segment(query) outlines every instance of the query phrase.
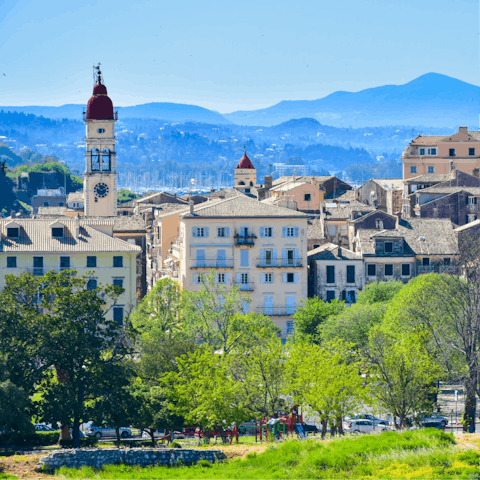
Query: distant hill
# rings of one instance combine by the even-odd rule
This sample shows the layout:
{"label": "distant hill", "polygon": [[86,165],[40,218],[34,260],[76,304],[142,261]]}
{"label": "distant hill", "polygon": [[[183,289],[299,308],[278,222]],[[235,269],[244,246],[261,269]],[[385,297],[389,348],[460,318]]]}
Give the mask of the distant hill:
{"label": "distant hill", "polygon": [[309,117],[317,120],[323,124],[340,127],[356,127],[398,125],[409,125],[457,128],[460,124],[478,129],[479,87],[438,73],[428,73],[403,85],[388,85],[355,92],[338,91],[318,100],[292,101],[283,101],[269,108],[251,111],[237,111],[223,116],[237,125],[272,126],[292,119]]}
{"label": "distant hill", "polygon": [[[131,118],[160,119],[165,121],[183,123],[191,121],[213,124],[230,124],[231,122],[218,113],[199,106],[164,102],[160,103],[156,102],[134,106],[124,107],[118,107],[120,119]],[[0,106],[0,110],[12,112],[20,112],[52,119],[59,119],[82,120],[82,115],[87,105],[75,104],[67,104],[59,107],[45,106]]]}

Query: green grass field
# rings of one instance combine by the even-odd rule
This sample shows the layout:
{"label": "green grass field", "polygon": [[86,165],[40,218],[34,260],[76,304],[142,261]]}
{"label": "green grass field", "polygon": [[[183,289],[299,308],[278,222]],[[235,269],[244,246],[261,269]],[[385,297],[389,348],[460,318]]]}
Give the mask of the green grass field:
{"label": "green grass field", "polygon": [[342,438],[327,442],[312,440],[299,441],[293,440],[280,444],[274,445],[262,454],[250,454],[243,460],[238,459],[219,464],[211,465],[206,462],[192,467],[153,467],[143,468],[120,465],[108,466],[98,471],[90,468],[83,468],[79,470],[62,468],[57,474],[69,479],[255,479],[345,479],[480,479],[480,457],[478,451],[462,450],[456,446],[453,435],[432,429],[399,433],[385,432],[381,434]]}

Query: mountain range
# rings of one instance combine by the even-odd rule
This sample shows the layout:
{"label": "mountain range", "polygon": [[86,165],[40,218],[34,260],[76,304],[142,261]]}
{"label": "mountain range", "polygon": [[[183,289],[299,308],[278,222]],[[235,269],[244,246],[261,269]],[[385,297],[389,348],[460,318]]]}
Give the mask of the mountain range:
{"label": "mountain range", "polygon": [[[120,118],[135,118],[154,119],[182,123],[189,121],[221,125],[233,124],[249,126],[273,126],[292,119],[312,118],[324,125],[356,128],[393,125],[457,128],[460,124],[476,129],[478,124],[479,87],[451,77],[435,73],[428,73],[402,85],[386,85],[355,92],[337,91],[321,99],[309,100],[282,101],[268,108],[249,111],[240,111],[224,114],[193,105],[158,102],[118,108]],[[0,110],[22,112],[54,119],[81,119],[85,105],[68,104],[59,107],[37,106],[16,107],[12,106],[0,107]]]}

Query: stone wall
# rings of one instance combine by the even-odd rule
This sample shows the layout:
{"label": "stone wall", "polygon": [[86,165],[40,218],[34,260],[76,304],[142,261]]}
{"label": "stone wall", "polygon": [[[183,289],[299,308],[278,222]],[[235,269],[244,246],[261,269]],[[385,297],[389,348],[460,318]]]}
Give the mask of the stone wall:
{"label": "stone wall", "polygon": [[39,469],[43,470],[52,471],[64,466],[70,468],[80,468],[84,466],[90,466],[98,469],[105,465],[122,463],[129,465],[152,466],[150,465],[168,466],[177,465],[179,461],[184,464],[195,464],[200,460],[204,459],[212,463],[223,461],[227,458],[222,451],[216,450],[174,449],[132,448],[128,449],[110,448],[100,449],[72,449],[53,452],[46,456],[40,459]]}

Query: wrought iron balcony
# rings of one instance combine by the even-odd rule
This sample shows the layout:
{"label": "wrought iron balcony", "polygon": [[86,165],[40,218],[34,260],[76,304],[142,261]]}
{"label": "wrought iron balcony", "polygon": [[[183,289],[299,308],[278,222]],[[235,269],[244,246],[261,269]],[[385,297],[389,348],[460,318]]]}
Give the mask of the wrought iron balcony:
{"label": "wrought iron balcony", "polygon": [[233,268],[234,263],[233,259],[192,259],[190,269],[204,268]]}
{"label": "wrought iron balcony", "polygon": [[254,291],[254,283],[252,282],[243,283],[241,282],[236,282],[236,284],[240,290],[241,291],[250,291],[248,292]]}
{"label": "wrought iron balcony", "polygon": [[257,267],[262,268],[285,268],[289,267],[298,268],[303,267],[303,262],[301,258],[273,258],[269,259],[265,258],[257,258],[256,263]]}
{"label": "wrought iron balcony", "polygon": [[290,316],[296,313],[296,307],[292,306],[287,306],[277,307],[273,306],[271,307],[267,307],[263,306],[265,307],[258,307],[256,312],[267,316]]}
{"label": "wrought iron balcony", "polygon": [[243,246],[241,245],[253,246],[257,237],[257,236],[253,234],[245,235],[239,234],[237,231],[234,238],[236,247],[237,246]]}

